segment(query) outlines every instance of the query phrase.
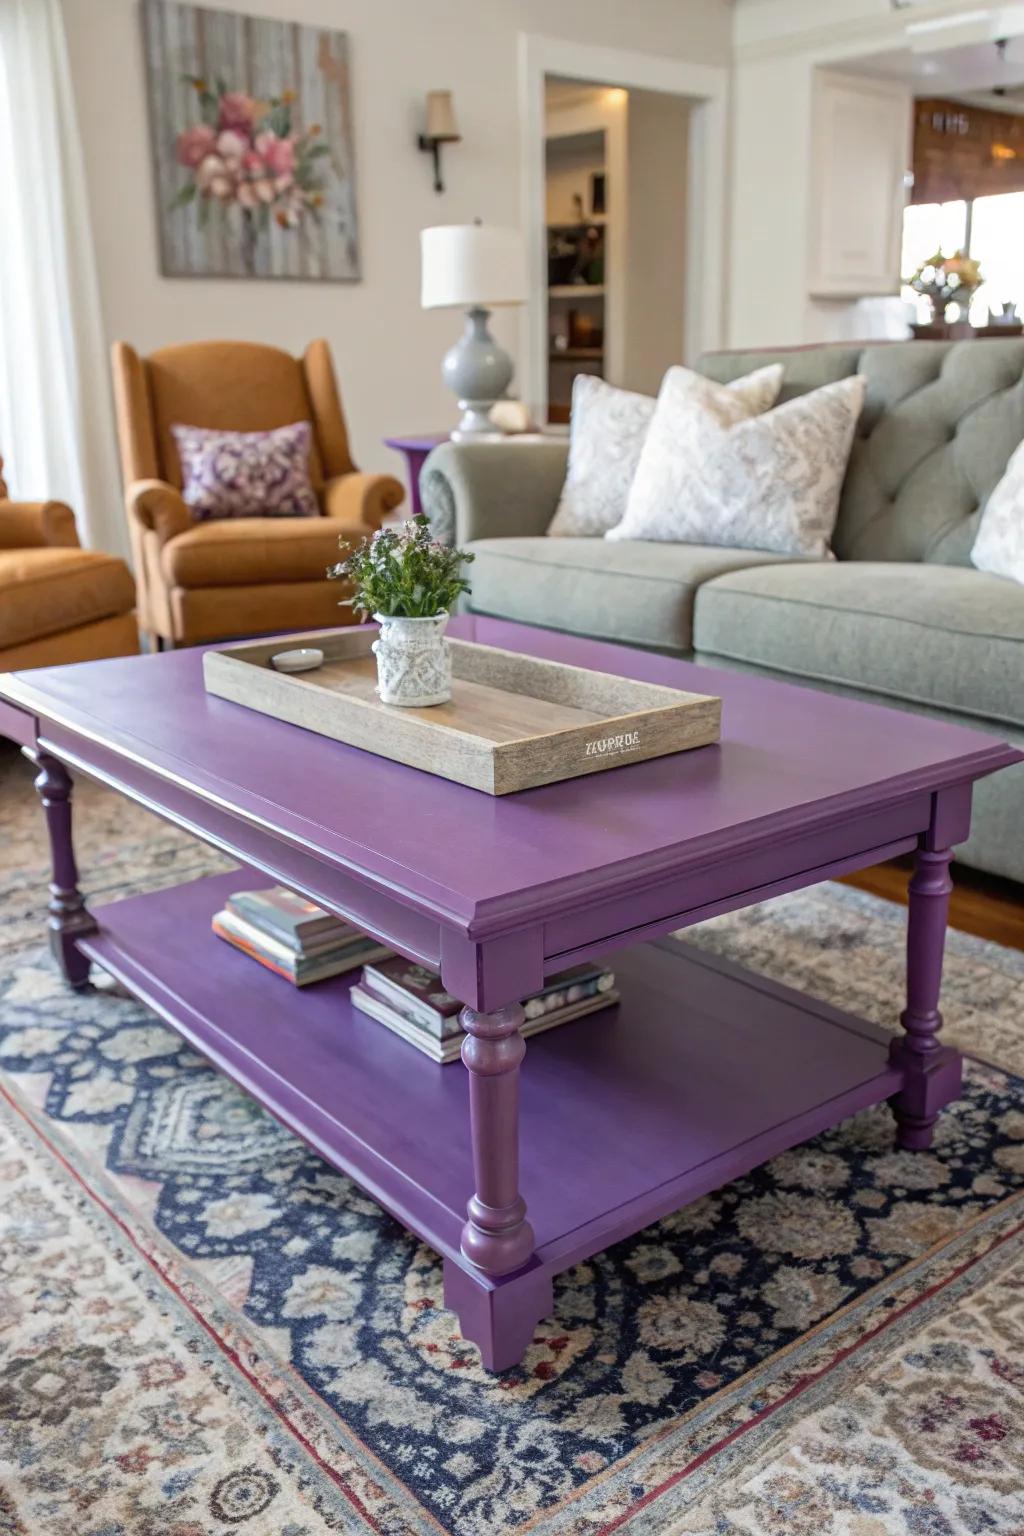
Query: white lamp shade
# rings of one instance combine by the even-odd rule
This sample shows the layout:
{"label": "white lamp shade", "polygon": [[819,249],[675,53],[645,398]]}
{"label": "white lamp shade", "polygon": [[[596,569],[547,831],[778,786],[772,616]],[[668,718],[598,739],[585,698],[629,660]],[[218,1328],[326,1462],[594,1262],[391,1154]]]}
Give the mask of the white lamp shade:
{"label": "white lamp shade", "polygon": [[490,225],[475,224],[432,227],[421,231],[422,274],[421,304],[423,308],[512,305],[525,302],[527,295],[525,255],[522,234],[516,229]]}

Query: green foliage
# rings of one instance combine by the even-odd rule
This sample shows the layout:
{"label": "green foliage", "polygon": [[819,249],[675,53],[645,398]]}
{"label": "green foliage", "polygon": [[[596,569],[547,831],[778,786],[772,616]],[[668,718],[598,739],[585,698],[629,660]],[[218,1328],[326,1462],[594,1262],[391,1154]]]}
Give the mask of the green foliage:
{"label": "green foliage", "polygon": [[287,103],[276,98],[273,103],[271,112],[265,117],[261,125],[262,129],[268,129],[279,138],[287,138],[291,133],[291,110]]}
{"label": "green foliage", "polygon": [[421,514],[397,528],[383,528],[354,548],[344,540],[340,548],[350,551],[345,560],[328,569],[328,577],[348,579],[353,585],[353,595],[343,603],[361,613],[398,617],[431,617],[451,610],[460,594],[471,589],[460,573],[461,564],[472,561],[474,556],[431,540],[428,519]]}
{"label": "green foliage", "polygon": [[199,95],[200,112],[203,123],[211,127],[217,128],[219,117],[219,97],[204,89]]}

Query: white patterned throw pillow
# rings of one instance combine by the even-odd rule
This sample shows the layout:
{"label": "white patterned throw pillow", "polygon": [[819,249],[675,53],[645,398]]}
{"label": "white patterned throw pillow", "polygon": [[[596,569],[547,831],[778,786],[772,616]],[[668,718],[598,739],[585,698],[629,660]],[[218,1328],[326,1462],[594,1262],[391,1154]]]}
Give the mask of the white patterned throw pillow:
{"label": "white patterned throw pillow", "polygon": [[713,420],[700,431],[693,429],[690,380],[666,377],[622,522],[607,538],[657,540],[753,549],[807,557],[827,558],[855,429],[864,401],[867,380],[857,374],[799,397],[763,414]]}
{"label": "white patterned throw pillow", "polygon": [[671,487],[678,485],[680,493],[701,468],[708,451],[734,425],[769,410],[777,398],[785,371],[781,365],[770,365],[724,386],[681,366],[671,367],[664,376],[651,422],[628,495],[624,518],[605,535],[612,539],[674,539],[671,504],[659,505],[657,498],[667,495],[670,503],[677,494]]}
{"label": "white patterned throw pillow", "polygon": [[[614,528],[625,515],[628,498],[657,405],[655,398],[614,387],[593,376],[578,375],[573,384],[568,471],[559,506],[547,531],[551,536],[599,536]],[[670,369],[665,379],[679,374],[697,382],[692,395],[695,430],[707,419],[729,421],[768,409],[773,404],[781,387],[783,368],[775,364],[722,386],[680,367]]]}
{"label": "white patterned throw pillow", "polygon": [[615,387],[592,375],[578,375],[573,382],[567,476],[557,510],[547,531],[550,536],[600,536],[620,521],[625,511],[627,498],[655,406],[655,398]]}
{"label": "white patterned throw pillow", "polygon": [[1024,441],[1010,458],[1005,472],[986,503],[982,513],[971,555],[972,564],[980,570],[1006,577],[1024,584]]}

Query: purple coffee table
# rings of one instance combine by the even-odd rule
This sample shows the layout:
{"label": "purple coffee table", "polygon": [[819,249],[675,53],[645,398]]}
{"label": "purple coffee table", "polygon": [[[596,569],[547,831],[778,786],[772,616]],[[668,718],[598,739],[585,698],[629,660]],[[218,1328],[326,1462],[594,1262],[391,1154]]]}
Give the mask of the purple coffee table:
{"label": "purple coffee table", "polygon": [[[493,1370],[517,1363],[552,1304],[552,1276],[869,1105],[891,1101],[900,1146],[926,1148],[939,1110],[959,1093],[961,1058],[936,1038],[951,847],[968,834],[972,781],[1023,758],[997,739],[931,720],[799,688],[487,619],[455,619],[453,634],[724,697],[723,743],[498,799],[325,739],[204,694],[199,649],[16,673],[0,678],[0,727],[35,763],[52,846],[49,924],[54,951],[71,986],[85,986],[94,960],[443,1257],[446,1300]],[[913,850],[906,995],[900,1036],[663,937],[674,929]],[[446,987],[465,1001],[464,1066],[440,1067],[350,1006],[346,977],[300,992],[216,939],[209,922],[229,891],[265,880],[285,882],[408,956],[440,970]],[[243,862],[240,871],[88,910],[79,891],[71,838],[71,768],[98,779]],[[619,1006],[523,1043],[519,1002],[556,969],[612,950],[622,998]]]}

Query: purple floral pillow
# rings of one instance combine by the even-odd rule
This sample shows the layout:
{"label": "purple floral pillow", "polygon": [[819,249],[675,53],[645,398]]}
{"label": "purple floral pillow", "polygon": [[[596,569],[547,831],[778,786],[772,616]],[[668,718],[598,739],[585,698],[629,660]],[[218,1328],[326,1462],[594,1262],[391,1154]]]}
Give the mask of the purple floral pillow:
{"label": "purple floral pillow", "polygon": [[320,507],[309,477],[311,427],[308,422],[300,422],[264,432],[229,432],[184,425],[171,425],[182,471],[182,495],[198,521],[242,517],[295,517],[320,515]]}

